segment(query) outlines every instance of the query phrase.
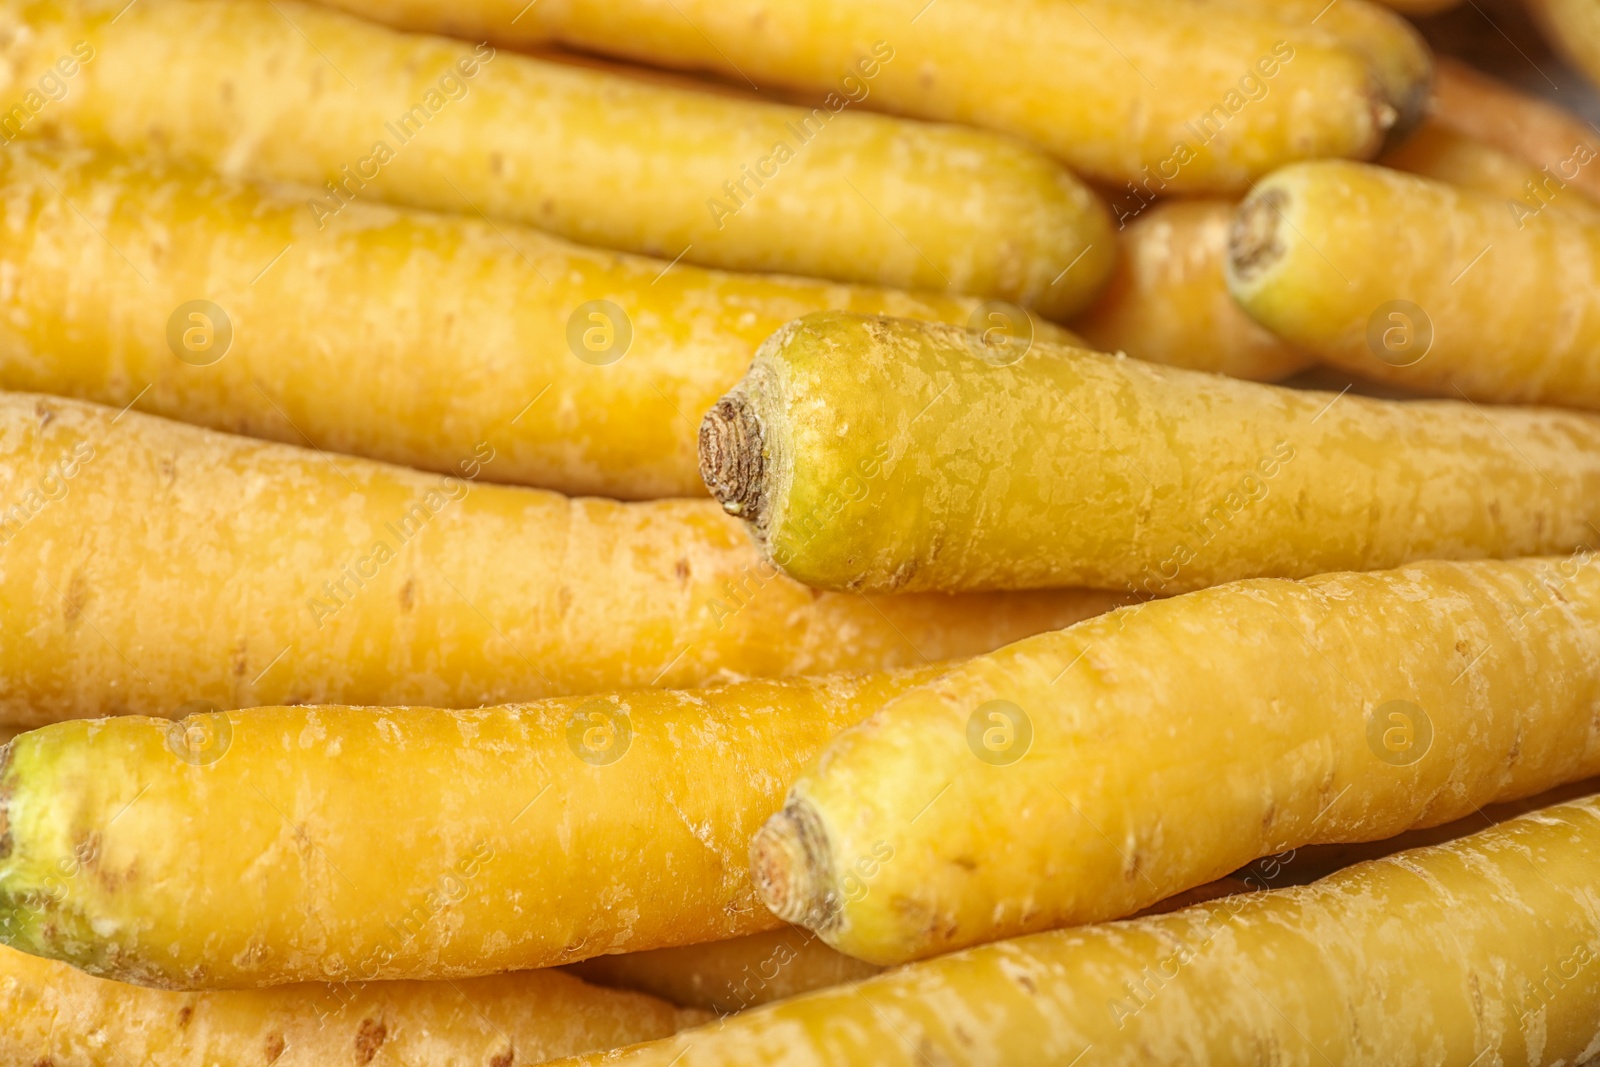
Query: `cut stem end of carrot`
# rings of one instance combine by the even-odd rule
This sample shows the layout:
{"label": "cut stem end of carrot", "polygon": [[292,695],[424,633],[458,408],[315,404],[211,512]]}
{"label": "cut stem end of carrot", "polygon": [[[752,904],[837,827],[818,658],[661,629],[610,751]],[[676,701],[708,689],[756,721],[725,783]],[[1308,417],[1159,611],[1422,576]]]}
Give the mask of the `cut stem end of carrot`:
{"label": "cut stem end of carrot", "polygon": [[758,522],[762,503],[764,464],[762,428],[755,412],[742,393],[736,392],[722,397],[701,422],[698,441],[700,472],[707,487],[728,513]]}
{"label": "cut stem end of carrot", "polygon": [[780,919],[821,932],[836,923],[839,917],[838,902],[830,890],[832,882],[826,836],[819,816],[811,805],[802,800],[791,799],[782,811],[772,816],[754,838],[751,847],[751,874],[757,893],[764,904]]}
{"label": "cut stem end of carrot", "polygon": [[1289,201],[1288,193],[1281,189],[1269,189],[1246,198],[1239,208],[1229,230],[1228,249],[1233,274],[1245,282],[1268,269],[1285,254],[1286,247],[1279,234],[1284,209]]}

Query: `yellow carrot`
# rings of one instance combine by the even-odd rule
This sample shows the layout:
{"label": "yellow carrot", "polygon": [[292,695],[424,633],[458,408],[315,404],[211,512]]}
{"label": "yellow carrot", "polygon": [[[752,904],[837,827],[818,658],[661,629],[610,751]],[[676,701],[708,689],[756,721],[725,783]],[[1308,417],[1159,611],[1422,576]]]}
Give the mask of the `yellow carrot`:
{"label": "yellow carrot", "polygon": [[[718,942],[594,957],[566,967],[567,971],[599,985],[638,990],[687,1007],[728,1014],[824,988],[857,982],[878,973],[883,969],[837,952],[811,931],[787,925],[779,929]],[[1264,886],[1229,877],[1180,893],[1146,910],[1143,914],[1161,913]],[[1318,861],[1328,863],[1336,857],[1331,853]]]}
{"label": "yellow carrot", "polygon": [[1269,381],[1281,379],[1310,366],[1314,359],[1292,348],[1245,315],[1228,292],[1224,275],[1228,229],[1237,203],[1229,200],[1179,200],[1159,202],[1127,220],[1119,235],[1122,255],[1107,287],[1085,313],[1072,321],[1073,328],[1094,348],[1108,352],[1122,352],[1141,360],[1213,372],[1240,378]]}
{"label": "yellow carrot", "polygon": [[1584,779],[1520,799],[1489,805],[1453,822],[1417,829],[1376,841],[1313,846],[1257,861],[1244,870],[1242,879],[1249,889],[1275,888],[1285,885],[1305,884],[1354,864],[1384,857],[1404,850],[1448,843],[1535,810],[1600,793],[1600,779]]}
{"label": "yellow carrot", "polygon": [[654,684],[684,687],[718,679],[917,664],[983,651],[1110,606],[1107,596],[1074,593],[1024,598],[884,598],[820,595],[776,574],[712,500],[626,504],[476,483],[500,457],[492,437],[462,456],[448,477],[221,434],[76,401],[22,394],[0,394],[0,721],[13,725],[128,712],[172,716],[192,707],[332,702],[461,706]]}
{"label": "yellow carrot", "polygon": [[[1410,85],[1398,101],[1384,91],[1390,76],[1371,67],[1364,54],[1387,46],[1381,39],[1354,48],[1318,27],[1290,24],[1270,10],[1228,11],[1194,0],[1013,0],[1000,11],[980,0],[941,0],[922,9],[892,0],[810,0],[774,5],[754,0],[677,0],[672,4],[583,1],[521,8],[493,0],[335,0],[336,6],[400,26],[442,30],[524,44],[555,40],[582,50],[613,54],[655,65],[710,70],[755,87],[776,84],[860,97],[862,106],[930,119],[969,123],[1011,133],[1040,145],[1083,173],[1147,198],[1166,191],[1242,191],[1252,179],[1290,160],[1330,156],[1373,156],[1416,90]],[[873,63],[883,45],[894,50],[894,62]]]}
{"label": "yellow carrot", "polygon": [[1270,19],[1294,30],[1298,38],[1330,46],[1347,48],[1364,58],[1375,73],[1388,99],[1400,114],[1389,134],[1391,140],[1406,135],[1421,119],[1427,108],[1433,74],[1432,53],[1420,33],[1406,20],[1385,6],[1368,2],[1342,2],[1330,4],[1323,0],[1201,0],[1203,7],[1238,12]]}
{"label": "yellow carrot", "polygon": [[[53,135],[137,153],[171,154],[237,175],[317,185],[302,211],[312,224],[329,223],[356,201],[374,199],[528,223],[586,243],[729,269],[791,272],[843,280],[968,292],[1028,304],[1055,318],[1084,305],[1111,267],[1113,252],[1104,207],[1085,186],[1050,158],[1007,137],[863,113],[852,101],[876,82],[868,70],[894,70],[896,52],[888,41],[865,58],[858,78],[815,110],[690,91],[588,67],[542,60],[441,38],[401,34],[315,5],[279,0],[6,0],[0,7],[8,81],[1,84],[0,131],[7,138]],[[75,68],[58,100],[32,91],[63,55]]]}
{"label": "yellow carrot", "polygon": [[1600,226],[1546,210],[1546,201],[1525,202],[1478,194],[1379,167],[1321,161],[1285,168],[1261,182],[1241,206],[1230,241],[1227,284],[1251,317],[1287,341],[1349,371],[1441,395],[1504,403],[1534,402],[1600,410],[1600,297],[1590,279],[1600,274]]}
{"label": "yellow carrot", "polygon": [[1300,577],[1332,570],[1391,567],[1414,559],[1504,557],[1570,550],[1600,533],[1588,523],[1600,513],[1600,419],[1586,414],[1385,401],[1248,383],[1036,342],[1028,350],[984,348],[966,331],[924,323],[822,313],[792,323],[762,346],[745,380],[713,409],[701,427],[701,457],[708,484],[726,509],[747,519],[773,564],[807,585],[836,589],[958,590],[1086,585],[1157,596],[1247,577]]}
{"label": "yellow carrot", "polygon": [[1591,82],[1600,81],[1600,9],[1587,0],[1529,0],[1528,9],[1540,26],[1551,45],[1587,75]]}
{"label": "yellow carrot", "polygon": [[787,925],[779,929],[724,941],[592,958],[565,968],[587,981],[649,993],[676,1004],[727,1014],[820,989],[858,981],[878,973],[881,968],[848,957],[827,946],[812,932]]}
{"label": "yellow carrot", "polygon": [[1428,563],[1397,571],[1237,583],[1136,607],[976,658],[893,700],[864,724],[840,734],[793,786],[783,811],[768,823],[751,847],[754,876],[763,899],[785,920],[803,922],[845,953],[885,965],[1052,927],[1117,918],[1265,856],[1309,844],[1375,840],[1600,773],[1600,739],[1593,722],[1600,681],[1590,666],[1600,655],[1600,565],[1590,552],[1568,558],[1508,562]]}
{"label": "yellow carrot", "polygon": [[[721,272],[581,248],[516,225],[355,202],[319,230],[304,210],[305,192],[233,181],[158,162],[21,144],[0,155],[0,201],[9,223],[0,230],[0,270],[17,281],[3,296],[7,327],[0,331],[0,387],[78,396],[118,407],[128,404],[188,422],[445,472],[485,440],[498,451],[483,479],[631,499],[705,494],[695,463],[695,419],[740,377],[759,341],[793,318],[828,306],[985,326],[991,310],[974,299]],[[1019,333],[1058,340],[1066,333],[1013,307]]]}
{"label": "yellow carrot", "polygon": [[71,962],[95,974],[171,988],[228,988],[299,981],[443,978],[558,965],[594,956],[738,937],[781,925],[755,898],[747,872],[747,843],[780,804],[787,784],[833,735],[940,669],[746,683],[700,691],[645,690],[471,710],[297,706],[199,714],[177,722],[139,717],[58,723],[12,740],[0,772],[0,928],[14,947]]}
{"label": "yellow carrot", "polygon": [[1600,1049],[1600,927],[1594,906],[1594,871],[1600,863],[1600,800],[1592,798],[1535,812],[1462,840],[1356,866],[1309,887],[1234,896],[1163,916],[1035,935],[900,968],[846,989],[820,991],[624,1052],[564,1061],[562,1067],[607,1064],[623,1067],[718,1067],[780,1061],[788,1067],[1010,1067],[1016,1063],[1046,1067],[1189,1067],[1194,1064],[1273,1063],[1291,1067],[1502,1064],[1513,1067],[1582,1062]]}
{"label": "yellow carrot", "polygon": [[8,1064],[60,1067],[124,1067],[146,1063],[170,1067],[261,1064],[292,1065],[367,1063],[449,1064],[458,1067],[509,1067],[661,1038],[702,1020],[699,1012],[679,1010],[655,997],[594,987],[555,971],[536,971],[435,983],[412,982],[290,985],[272,989],[187,993],[153,990],[95,978],[68,966],[0,947],[0,1010],[7,1023],[0,1031],[0,1060]]}
{"label": "yellow carrot", "polygon": [[1580,118],[1552,102],[1517,89],[1447,55],[1437,61],[1435,92],[1430,108],[1434,121],[1541,168],[1536,184],[1533,203],[1560,199],[1567,186],[1590,197],[1600,197],[1600,166],[1593,165],[1600,157],[1600,136]]}
{"label": "yellow carrot", "polygon": [[1414,135],[1379,159],[1382,165],[1479,193],[1501,197],[1511,212],[1550,210],[1575,216],[1588,223],[1600,222],[1600,205],[1574,186],[1569,186],[1548,171],[1436,119],[1429,119]]}

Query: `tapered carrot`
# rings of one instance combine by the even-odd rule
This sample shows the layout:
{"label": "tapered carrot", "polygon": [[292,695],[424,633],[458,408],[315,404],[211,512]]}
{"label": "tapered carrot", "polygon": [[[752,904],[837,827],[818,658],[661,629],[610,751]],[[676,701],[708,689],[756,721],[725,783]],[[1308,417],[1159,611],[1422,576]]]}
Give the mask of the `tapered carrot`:
{"label": "tapered carrot", "polygon": [[462,711],[301,706],[199,714],[178,722],[136,717],[54,724],[11,741],[0,782],[0,925],[16,948],[66,960],[97,974],[171,988],[227,988],[298,981],[442,978],[562,964],[601,954],[692,944],[773,929],[781,924],[755,900],[747,871],[747,845],[794,776],[833,735],[940,669],[746,683],[700,691],[645,690]]}
{"label": "tapered carrot", "polygon": [[[337,6],[401,26],[444,30],[521,44],[552,41],[657,65],[710,70],[761,88],[775,84],[837,94],[861,85],[862,106],[925,118],[970,123],[1017,135],[1049,150],[1084,175],[1145,192],[1240,191],[1255,177],[1289,160],[1332,156],[1373,156],[1416,92],[1408,85],[1400,101],[1385,90],[1390,77],[1367,62],[1366,53],[1385,44],[1354,47],[1316,26],[1291,25],[1270,10],[1230,11],[1192,0],[1025,0],[998,11],[981,0],[943,0],[920,11],[895,0],[813,0],[772,6],[758,0],[543,4],[521,9],[492,0],[447,4],[432,0],[336,0]],[[894,49],[895,62],[869,65],[880,41]]]}
{"label": "tapered carrot", "polygon": [[1474,193],[1379,167],[1323,161],[1286,168],[1261,182],[1241,207],[1230,239],[1229,290],[1253,318],[1286,340],[1348,370],[1441,395],[1496,402],[1534,402],[1600,410],[1600,299],[1589,279],[1600,272],[1600,224],[1585,223],[1534,204]]}
{"label": "tapered carrot", "polygon": [[565,968],[588,982],[646,992],[676,1004],[727,1014],[824,988],[858,981],[878,973],[882,969],[836,952],[810,931],[786,925],[780,929],[719,942],[595,957]]}
{"label": "tapered carrot", "polygon": [[313,226],[330,222],[356,201],[375,199],[529,223],[581,242],[729,269],[791,272],[850,281],[961,291],[1026,303],[1055,318],[1082,307],[1108,271],[1114,254],[1103,206],[1085,186],[1051,159],[1007,137],[863,113],[857,103],[896,62],[893,43],[882,41],[847,85],[814,110],[689,91],[589,67],[551,62],[441,38],[401,34],[321,7],[284,0],[7,1],[0,8],[3,49],[17,95],[82,42],[93,58],[77,62],[61,99],[0,117],[4,137],[54,135],[137,153],[171,154],[240,176],[299,182],[320,187],[301,209]]}
{"label": "tapered carrot", "polygon": [[1425,558],[1501,557],[1567,551],[1600,535],[1600,419],[1582,413],[1479,409],[1464,403],[1417,404],[1287,389],[1138,363],[1038,342],[1025,353],[985,351],[966,331],[929,324],[821,312],[790,325],[763,345],[744,381],[711,411],[701,429],[701,457],[708,484],[727,510],[746,518],[773,564],[807,585],[837,589],[958,590],[1086,585],[1154,596],[1246,577],[1299,577],[1337,569],[1373,569]]}
{"label": "tapered carrot", "polygon": [[597,988],[555,971],[524,972],[445,983],[399,982],[343,985],[309,984],[258,990],[182,993],[147,989],[95,978],[65,965],[0,947],[0,1009],[7,1023],[0,1031],[0,1059],[9,1064],[60,1067],[125,1067],[149,1063],[169,1067],[271,1064],[283,1067],[318,1064],[421,1063],[481,1067],[527,1064],[659,1038],[701,1021],[700,1012],[685,1012],[651,996]]}
{"label": "tapered carrot", "polygon": [[1600,773],[1600,736],[1592,721],[1600,680],[1587,666],[1600,656],[1600,567],[1586,554],[1542,560],[1420,564],[1398,571],[1238,583],[1136,607],[979,657],[894,700],[865,724],[840,734],[792,787],[783,811],[769,822],[751,847],[754,876],[762,897],[780,917],[812,926],[835,948],[871,962],[892,963],[1051,927],[1116,918],[1264,856],[1308,844],[1372,840],[1459,818],[1488,803],[1524,796]]}
{"label": "tapered carrot", "polygon": [[0,715],[0,723],[33,725],[67,717],[130,713],[181,715],[184,707],[329,702],[463,706],[649,684],[684,686],[716,679],[915,664],[983,651],[1109,606],[1103,594],[981,599],[825,597],[781,577],[755,553],[743,531],[710,500],[626,504],[476,483],[499,458],[492,438],[462,456],[449,477],[239,438],[73,400],[0,393]]}
{"label": "tapered carrot", "polygon": [[1227,199],[1159,201],[1122,221],[1120,259],[1110,282],[1088,311],[1072,321],[1073,328],[1093,347],[1106,352],[1123,352],[1138,359],[1264,381],[1279,380],[1313,364],[1313,358],[1289,346],[1245,315],[1228,292],[1224,275],[1228,229],[1237,203]]}
{"label": "tapered carrot", "polygon": [[617,1067],[727,1067],[775,1060],[794,1067],[911,1067],[933,1063],[956,1067],[1097,1064],[1155,1067],[1267,1062],[1302,1067],[1428,1063],[1445,1067],[1578,1063],[1600,1047],[1600,928],[1593,903],[1594,870],[1600,863],[1600,801],[1592,798],[1529,814],[1462,840],[1352,867],[1312,886],[1235,896],[1158,917],[1035,935],[900,968],[847,989],[821,991],[619,1053],[564,1061],[564,1067],[613,1063]]}
{"label": "tapered carrot", "polygon": [[[0,296],[0,385],[138,407],[193,423],[447,472],[482,441],[494,443],[497,460],[483,468],[483,479],[631,499],[705,494],[695,460],[695,419],[741,376],[755,347],[782,324],[807,312],[833,306],[987,327],[986,309],[973,299],[722,272],[582,248],[515,225],[355,202],[319,229],[305,213],[305,192],[228,180],[158,162],[20,144],[0,156],[0,268],[17,281]],[[1058,340],[1064,332],[1013,307],[1018,333]]]}
{"label": "tapered carrot", "polygon": [[1297,38],[1330,46],[1347,48],[1364,58],[1377,76],[1387,99],[1398,109],[1399,117],[1389,136],[1393,139],[1414,128],[1427,109],[1433,75],[1433,54],[1420,33],[1405,19],[1378,3],[1364,2],[1327,4],[1326,0],[1199,0],[1202,8],[1226,10],[1270,19],[1294,31]]}
{"label": "tapered carrot", "polygon": [[1430,109],[1435,122],[1523,159],[1542,170],[1537,182],[1538,195],[1545,200],[1558,199],[1566,186],[1592,197],[1600,197],[1600,136],[1581,119],[1556,104],[1513,87],[1447,55],[1437,60],[1435,89]]}

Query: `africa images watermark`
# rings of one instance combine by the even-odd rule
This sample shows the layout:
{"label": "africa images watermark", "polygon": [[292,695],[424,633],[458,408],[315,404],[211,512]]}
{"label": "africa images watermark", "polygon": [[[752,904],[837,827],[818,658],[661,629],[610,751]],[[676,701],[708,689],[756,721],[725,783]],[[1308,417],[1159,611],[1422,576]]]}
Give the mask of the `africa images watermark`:
{"label": "africa images watermark", "polygon": [[739,176],[723,182],[722,189],[727,198],[711,197],[705,203],[717,228],[721,231],[727,219],[737,214],[767,182],[777,177],[782,167],[796,157],[798,150],[807,144],[825,128],[832,118],[853,104],[861,104],[870,94],[869,83],[894,56],[894,49],[882,40],[873,45],[871,56],[858,60],[851,71],[840,80],[839,89],[828,93],[820,107],[814,108],[797,122],[786,122],[785,127],[796,143],[792,145],[787,139],[776,141],[768,153],[757,159],[754,164],[741,164]]}
{"label": "africa images watermark", "polygon": [[1119,230],[1153,204],[1184,167],[1198,158],[1201,151],[1213,141],[1235,117],[1251,104],[1267,98],[1270,91],[1269,83],[1296,55],[1289,42],[1280,40],[1274,44],[1271,53],[1258,59],[1238,80],[1235,88],[1228,91],[1221,100],[1195,119],[1185,123],[1185,129],[1195,140],[1176,140],[1169,155],[1152,166],[1147,164],[1142,168],[1143,180],[1137,183],[1129,180],[1126,184],[1132,203],[1121,197],[1112,205]]}
{"label": "africa images watermark", "polygon": [[465,499],[483,468],[496,458],[496,450],[485,441],[475,447],[473,455],[456,463],[460,473],[442,477],[442,485],[428,490],[412,500],[399,516],[383,523],[382,532],[365,552],[341,566],[335,578],[324,582],[321,591],[327,599],[314,596],[307,598],[307,606],[319,629],[355,599],[386,565],[395,559],[403,548],[421,533],[431,520],[453,503]]}
{"label": "africa images watermark", "polygon": [[1538,216],[1568,188],[1568,182],[1577,178],[1582,168],[1597,158],[1597,151],[1587,144],[1575,145],[1572,154],[1555,166],[1556,174],[1549,165],[1540,168],[1542,179],[1529,178],[1524,184],[1524,198],[1507,200],[1508,206],[1519,229],[1525,228],[1527,220]]}
{"label": "africa images watermark", "polygon": [[413,899],[410,907],[399,917],[386,920],[385,925],[388,935],[363,956],[357,967],[358,977],[355,981],[329,981],[314,1008],[320,1028],[342,1011],[364,985],[382,977],[385,970],[440,913],[466,899],[468,886],[496,856],[495,848],[486,841],[480,840],[429,888],[420,891],[420,899]]}
{"label": "africa images watermark", "polygon": [[[472,55],[460,59],[429,88],[413,106],[383,126],[402,148],[416,137],[450,102],[463,100],[470,91],[469,82],[496,56],[496,50],[485,42],[476,46]],[[335,216],[356,199],[369,182],[376,180],[382,168],[396,157],[398,148],[381,139],[374,143],[368,155],[354,163],[342,166],[340,171],[343,176],[339,181],[327,180],[328,196],[307,201],[308,206],[320,229],[325,228],[328,219]]]}
{"label": "africa images watermark", "polygon": [[1549,1007],[1569,983],[1576,981],[1595,959],[1595,952],[1589,945],[1580,943],[1565,957],[1553,965],[1546,965],[1541,972],[1537,985],[1522,977],[1523,1007],[1518,1017],[1523,1032],[1527,1032],[1533,1016]]}
{"label": "africa images watermark", "polygon": [[7,545],[18,536],[25,527],[51,504],[64,498],[70,490],[70,483],[95,456],[94,446],[87,441],[78,441],[70,451],[54,462],[36,482],[25,490],[18,502],[0,512],[0,547]]}
{"label": "africa images watermark", "polygon": [[1247,887],[1244,891],[1226,894],[1205,906],[1188,910],[1195,920],[1189,929],[1199,928],[1198,937],[1188,937],[1175,930],[1165,932],[1175,946],[1170,953],[1143,967],[1137,977],[1123,981],[1123,997],[1114,997],[1106,1003],[1112,1021],[1119,1030],[1124,1029],[1128,1021],[1148,1006],[1165,986],[1176,980],[1183,968],[1209,946],[1226,926],[1252,903],[1258,893],[1272,889],[1275,881],[1296,859],[1297,851],[1293,849],[1254,861],[1239,879]]}
{"label": "africa images watermark", "polygon": [[0,117],[0,135],[7,144],[19,137],[26,126],[51,103],[65,99],[69,92],[68,81],[77,75],[82,66],[91,62],[96,56],[95,49],[84,40],[72,44],[71,54],[60,56],[56,62],[23,97]]}
{"label": "africa images watermark", "polygon": [[1146,567],[1141,581],[1128,583],[1128,590],[1142,602],[1163,596],[1168,585],[1179,577],[1183,568],[1193,562],[1207,546],[1249,508],[1267,497],[1271,491],[1270,483],[1298,454],[1289,441],[1275,442],[1272,452],[1259,458],[1253,472],[1246,475],[1196,522],[1187,523],[1186,530],[1191,537],[1174,545],[1165,558],[1155,565]]}

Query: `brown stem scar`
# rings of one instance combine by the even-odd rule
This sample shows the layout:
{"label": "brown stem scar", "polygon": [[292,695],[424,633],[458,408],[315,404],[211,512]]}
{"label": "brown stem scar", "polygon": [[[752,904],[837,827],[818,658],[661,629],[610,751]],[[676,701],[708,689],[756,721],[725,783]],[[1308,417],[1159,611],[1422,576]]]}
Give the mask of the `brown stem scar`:
{"label": "brown stem scar", "polygon": [[836,925],[840,917],[839,901],[832,889],[831,863],[825,832],[820,817],[810,803],[792,798],[780,812],[772,816],[757,834],[751,844],[751,874],[758,896],[775,915],[785,921],[822,931]]}
{"label": "brown stem scar", "polygon": [[1232,268],[1239,278],[1248,280],[1250,275],[1265,270],[1285,254],[1286,248],[1280,237],[1282,211],[1289,201],[1289,194],[1283,189],[1269,189],[1248,197],[1238,209],[1229,229],[1228,248]]}
{"label": "brown stem scar", "polygon": [[728,513],[754,521],[761,512],[764,468],[762,427],[754,411],[743,394],[736,392],[722,397],[703,419],[699,432],[698,445],[700,473],[708,489]]}

